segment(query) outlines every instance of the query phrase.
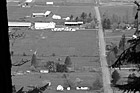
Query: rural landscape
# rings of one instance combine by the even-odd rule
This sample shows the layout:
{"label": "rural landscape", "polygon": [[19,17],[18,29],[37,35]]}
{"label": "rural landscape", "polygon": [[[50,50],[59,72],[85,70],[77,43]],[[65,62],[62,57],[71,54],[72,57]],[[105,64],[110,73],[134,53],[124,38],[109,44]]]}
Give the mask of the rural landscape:
{"label": "rural landscape", "polygon": [[127,92],[136,93],[140,93],[140,75],[139,73],[140,69],[139,44],[140,46],[139,25],[140,20],[139,13],[140,7],[139,0],[133,1],[135,0],[7,0],[7,9],[9,33],[9,38],[10,50],[12,66],[11,70],[12,88],[12,93],[78,93],[129,93]]}

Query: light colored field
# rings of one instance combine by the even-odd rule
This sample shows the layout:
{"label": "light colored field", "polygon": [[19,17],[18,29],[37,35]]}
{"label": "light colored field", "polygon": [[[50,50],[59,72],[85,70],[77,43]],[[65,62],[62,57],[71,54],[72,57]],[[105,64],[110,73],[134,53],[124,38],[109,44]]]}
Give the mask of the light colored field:
{"label": "light colored field", "polygon": [[[38,49],[38,57],[45,61],[46,62],[50,60],[54,61],[58,61],[55,59],[60,57],[62,60],[63,63],[67,54],[68,55],[71,56],[71,59],[75,67],[92,66],[93,68],[97,68],[100,67],[98,52],[98,49],[97,34],[95,30],[91,31],[93,30],[88,31],[88,30],[86,31],[67,32],[61,32],[41,31],[24,31],[26,34],[26,38],[17,40],[11,50],[15,50],[14,51],[16,55],[21,55],[25,52],[27,55],[31,55],[24,58],[27,59],[31,59],[31,56],[36,49]],[[13,58],[13,62],[19,61],[24,57],[20,56],[14,56]],[[22,67],[19,68],[21,69],[29,69],[27,68],[31,65],[29,64],[31,63],[27,64]],[[56,56],[54,57],[50,57],[54,52]],[[41,38],[42,36],[40,36],[43,32],[43,38],[44,37],[47,37],[44,39]],[[16,70],[18,68],[13,68],[13,70]],[[78,56],[76,57],[72,57],[73,55]],[[47,57],[39,57],[42,56],[42,55]]]}

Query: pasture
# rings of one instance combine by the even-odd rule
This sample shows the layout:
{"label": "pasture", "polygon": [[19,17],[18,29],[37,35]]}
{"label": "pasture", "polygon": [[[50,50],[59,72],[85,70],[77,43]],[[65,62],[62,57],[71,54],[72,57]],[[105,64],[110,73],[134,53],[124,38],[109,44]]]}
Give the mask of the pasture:
{"label": "pasture", "polygon": [[[83,80],[82,85],[92,86],[92,83],[96,81],[97,77],[100,77],[100,81],[102,82],[100,65],[98,53],[98,44],[97,39],[98,39],[96,30],[90,30],[71,32],[53,32],[49,30],[43,30],[41,31],[37,30],[31,31],[33,30],[20,29],[17,33],[25,32],[26,36],[25,38],[16,40],[16,41],[13,47],[11,47],[11,50],[13,50],[15,54],[13,55],[12,60],[13,63],[20,61],[22,59],[31,59],[31,57],[35,50],[37,50],[37,59],[38,57],[40,63],[42,64],[43,62],[52,61],[58,62],[57,58],[61,58],[61,59],[60,63],[64,63],[64,61],[67,55],[71,56],[72,65],[74,68],[76,72],[72,73],[69,73],[69,75],[70,79],[73,83],[77,77]],[[12,79],[13,83],[11,84],[15,84],[17,89],[24,85],[26,90],[27,88],[26,86],[32,85],[36,85],[41,86],[43,80],[50,80],[52,83],[51,89],[44,92],[51,93],[57,93],[56,88],[58,84],[62,84],[63,86],[64,80],[62,77],[63,73],[57,73],[41,74],[37,73],[39,74],[28,74],[21,76],[14,76]],[[12,67],[11,70],[15,72],[18,71],[23,71],[30,70],[30,67],[31,63],[29,62],[19,67]],[[85,93],[85,91],[82,91],[71,90],[69,91],[65,91],[63,92],[70,93],[72,92],[77,93]],[[90,91],[86,91],[88,93],[96,93],[95,89]],[[51,56],[54,52],[56,56]],[[27,56],[23,56],[23,53],[27,54],[25,55]],[[93,72],[89,72],[89,70],[91,71]],[[41,37],[46,37],[44,38]],[[100,91],[102,90],[97,90]]]}
{"label": "pasture", "polygon": [[[87,13],[87,14],[91,13],[93,17],[95,14],[94,7],[92,6],[41,6],[43,7],[37,6],[33,6],[30,8],[22,8],[19,6],[9,6],[7,7],[8,19],[10,21],[23,21],[21,20],[29,21],[33,21],[38,19],[36,18],[31,18],[32,13],[40,12],[38,13],[43,12],[43,13],[46,12],[48,9],[48,11],[52,11],[53,14],[60,15],[62,18],[65,17],[73,15],[75,19],[78,15],[79,17],[82,13],[83,12]],[[41,19],[43,20],[47,20],[51,17],[47,17],[45,18],[39,18],[41,21]],[[30,17],[27,17],[28,16]]]}
{"label": "pasture", "polygon": [[128,19],[130,23],[131,22],[134,20],[135,13],[137,12],[133,11],[133,7],[135,6],[131,5],[117,5],[115,6],[101,6],[100,9],[101,16],[105,15],[109,17],[108,18],[112,17],[112,15],[116,15],[121,18],[122,21],[124,17],[125,20],[127,16]]}
{"label": "pasture", "polygon": [[[15,56],[13,56],[13,60],[15,63],[17,59],[20,60],[20,55],[23,55],[23,53],[30,56],[26,56],[30,58],[33,53],[33,52],[37,50],[37,54],[39,57],[44,56],[42,59],[46,61],[47,61],[51,60],[56,61],[56,58],[60,57],[62,60],[63,63],[67,55],[71,56],[71,60],[72,60],[74,64],[73,65],[81,67],[84,66],[91,66],[95,67],[98,66],[99,68],[99,63],[98,48],[98,44],[97,39],[98,39],[96,30],[77,31],[75,32],[54,32],[46,30],[42,31],[32,31],[28,30],[23,32],[27,35],[26,36],[24,39],[17,39],[13,47],[11,47],[11,50],[14,51]],[[54,53],[55,53],[55,57],[50,56]],[[46,38],[41,38],[44,37]]]}
{"label": "pasture", "polygon": [[[29,74],[22,76],[19,75],[19,76],[12,77],[12,81],[14,85],[15,84],[17,89],[18,89],[23,86],[25,86],[24,90],[30,89],[26,86],[32,85],[41,86],[43,86],[43,82],[44,80],[48,80],[52,83],[51,84],[50,88],[45,91],[44,93],[59,93],[59,91],[56,91],[56,89],[57,85],[62,84],[60,85],[64,85],[65,80],[63,77],[62,79],[63,73],[50,73],[48,74]],[[97,73],[69,73],[69,76],[68,77],[70,81],[76,84],[76,78],[80,78],[82,81],[81,85],[92,86],[93,82],[95,82],[97,78],[97,76],[100,81],[101,79],[101,75]],[[77,93],[96,93],[96,90],[84,91],[77,91],[74,89],[69,91],[65,90],[64,93],[72,93],[70,92]]]}
{"label": "pasture", "polygon": [[[24,28],[20,28],[16,33],[20,33],[24,32],[25,36],[26,37],[15,40],[14,46],[10,45],[10,50],[14,51],[14,55],[12,57],[12,63],[18,62],[22,59],[31,59],[33,53],[37,50],[37,58],[40,64],[43,64],[49,61],[59,62],[60,63],[64,63],[66,56],[70,56],[72,62],[72,66],[76,72],[69,73],[69,77],[72,82],[75,82],[75,78],[79,78],[83,80],[82,85],[92,86],[93,82],[95,82],[98,78],[102,83],[102,77],[99,59],[98,48],[98,39],[97,30],[81,30],[73,32],[53,32],[50,30],[33,30]],[[37,20],[27,16],[32,16],[30,15],[34,12],[44,12],[48,10],[53,12],[53,14],[56,14],[65,17],[72,15],[75,17],[80,16],[82,12],[88,13],[92,12],[92,16],[95,15],[94,6],[32,6],[29,8],[23,8],[19,6],[12,6],[8,5],[7,8],[8,17],[8,21],[30,21],[32,22]],[[28,74],[21,76],[13,76],[12,79],[12,84],[15,84],[17,89],[18,89],[23,86],[27,87],[27,86],[31,85],[35,85],[42,86],[43,79],[44,80],[50,80],[52,83],[52,87],[43,93],[57,93],[56,88],[58,84],[62,84],[62,86],[64,82],[64,78],[62,78],[63,73],[51,73],[45,74],[35,73],[33,74]],[[19,67],[13,66],[11,69],[12,72],[14,72],[30,70],[31,62],[29,62]],[[81,91],[72,90],[68,91],[64,91],[64,93],[93,93],[97,93],[96,90],[88,91]],[[42,20],[46,20],[49,18],[42,18],[38,20]],[[98,92],[102,93],[102,87],[101,90],[99,88]],[[37,0],[34,0],[36,4],[42,2],[37,2]],[[10,40],[10,44],[14,41]],[[61,58],[60,62],[57,58]],[[80,1],[85,2],[84,0]],[[92,0],[88,0],[86,1],[91,1]],[[51,55],[55,54],[55,56]],[[43,0],[41,1],[44,2]]]}

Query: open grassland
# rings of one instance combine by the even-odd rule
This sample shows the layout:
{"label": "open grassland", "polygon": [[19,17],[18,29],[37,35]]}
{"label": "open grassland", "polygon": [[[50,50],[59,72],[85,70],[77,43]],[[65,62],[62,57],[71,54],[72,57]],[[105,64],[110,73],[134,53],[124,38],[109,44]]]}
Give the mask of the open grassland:
{"label": "open grassland", "polygon": [[[106,32],[105,35],[106,44],[110,44],[111,42],[117,44],[115,45],[119,45],[119,43],[123,34],[125,34],[127,40],[131,38],[135,31],[136,30],[128,30],[130,31],[126,31],[122,32],[124,31],[120,31],[116,32],[118,31],[114,32]],[[128,38],[127,39],[127,37],[128,37]]]}
{"label": "open grassland", "polygon": [[[50,60],[54,61],[58,61],[55,59],[60,57],[62,60],[63,63],[67,55],[71,56],[71,60],[72,60],[74,66],[76,67],[91,66],[96,68],[100,67],[98,52],[98,48],[97,35],[96,30],[77,31],[75,32],[54,32],[46,30],[42,31],[32,31],[28,30],[23,32],[27,35],[26,36],[24,39],[17,39],[13,47],[11,47],[11,50],[13,50],[15,55],[14,57],[13,55],[13,62],[20,61],[23,57],[21,56],[24,52],[27,56],[24,58],[29,59],[30,59],[34,51],[37,50],[38,56],[44,61],[42,62],[46,62]],[[54,53],[55,53],[55,55],[54,57],[50,56]],[[26,67],[29,67],[30,64],[26,64],[29,65]],[[44,39],[41,37],[45,37]]]}
{"label": "open grassland", "polygon": [[[43,83],[44,80],[49,80],[51,82],[51,86],[50,87],[52,88],[50,88],[44,92],[42,93],[59,93],[59,91],[56,91],[56,89],[57,85],[62,84],[60,85],[64,85],[65,80],[63,77],[62,79],[63,73],[51,73],[47,74],[29,74],[22,76],[18,76],[12,77],[12,81],[14,85],[15,84],[17,89],[18,89],[23,86],[25,86],[24,90],[30,89],[26,86],[32,85],[41,86],[45,85]],[[88,73],[69,73],[68,77],[70,81],[74,83],[76,86],[76,78],[80,78],[82,80],[81,85],[90,86],[88,87],[92,86],[93,82],[95,82],[97,78],[100,80],[101,80],[101,75],[98,73],[90,73],[86,72]],[[84,92],[89,93],[98,93],[94,90],[86,91],[77,91],[74,89],[69,91],[65,90],[64,93],[86,93]],[[101,90],[100,93],[102,93]]]}
{"label": "open grassland", "polygon": [[[24,29],[25,30],[20,30],[20,33],[23,32],[27,35],[24,39],[18,39],[15,43],[13,47],[11,47],[11,51],[12,49],[15,53],[15,54],[12,58],[12,63],[19,61],[23,58],[24,59],[31,59],[31,56],[36,49],[38,49],[37,56],[39,60],[41,63],[49,61],[49,60],[57,62],[57,58],[61,58],[62,60],[58,62],[63,63],[66,57],[66,55],[70,55],[71,57],[72,64],[76,71],[77,70],[81,72],[77,72],[69,73],[69,79],[73,82],[75,82],[76,78],[79,78],[84,81],[79,85],[86,86],[92,87],[90,86],[96,87],[96,85],[92,85],[98,78],[102,83],[102,78],[100,68],[99,58],[98,53],[98,49],[97,34],[96,30],[90,30],[71,32],[53,32],[49,30],[37,31],[26,30]],[[30,85],[36,85],[41,86],[43,85],[42,81],[47,80],[51,81],[52,85],[50,89],[47,90],[43,93],[59,93],[56,89],[57,85],[61,84],[62,86],[64,83],[64,78],[62,78],[63,73],[56,73],[42,74],[36,73],[38,74],[29,74],[21,76],[16,76],[12,77],[12,84],[15,84],[17,89],[18,89],[23,86],[24,86],[26,91],[26,89],[30,89],[26,87]],[[30,62],[18,67],[12,67],[12,71],[25,71],[29,69],[31,64]],[[85,91],[69,90],[71,91],[64,91],[64,93],[91,93],[98,93],[100,91],[100,93],[101,93],[102,89],[97,89],[98,92],[96,92],[96,90]],[[95,68],[90,72],[86,71],[87,67]],[[51,56],[53,52],[57,55],[55,56]],[[22,56],[23,53],[27,54],[27,56]],[[47,37],[43,40],[42,37]]]}
{"label": "open grassland", "polygon": [[111,15],[117,15],[117,16],[122,18],[127,16],[129,20],[129,21],[134,20],[135,13],[133,11],[133,7],[135,6],[129,5],[117,5],[115,6],[101,6],[100,8],[101,16],[105,15],[104,14],[108,16],[108,18],[113,16]]}

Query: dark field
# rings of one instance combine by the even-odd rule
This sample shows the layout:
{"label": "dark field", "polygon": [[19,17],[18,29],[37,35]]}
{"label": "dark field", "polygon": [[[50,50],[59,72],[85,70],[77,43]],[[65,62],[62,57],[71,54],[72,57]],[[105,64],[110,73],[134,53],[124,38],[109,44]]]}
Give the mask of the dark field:
{"label": "dark field", "polygon": [[114,15],[118,15],[117,16],[122,18],[121,20],[124,18],[122,17],[126,17],[127,15],[129,22],[130,20],[130,22],[134,20],[134,16],[135,14],[133,10],[133,7],[135,6],[129,5],[119,5],[115,6],[102,6],[101,5],[100,10],[102,17],[105,13],[108,17],[111,17],[114,13]]}

